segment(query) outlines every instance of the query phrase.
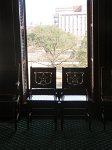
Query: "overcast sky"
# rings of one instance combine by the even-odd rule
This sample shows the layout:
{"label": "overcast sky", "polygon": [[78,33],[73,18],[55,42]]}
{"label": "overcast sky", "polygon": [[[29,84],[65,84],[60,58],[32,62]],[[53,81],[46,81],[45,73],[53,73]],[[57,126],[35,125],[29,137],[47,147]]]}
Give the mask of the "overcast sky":
{"label": "overcast sky", "polygon": [[26,15],[27,25],[32,24],[52,24],[53,22],[52,23],[53,19],[53,15],[55,12],[55,8],[62,7],[71,7],[75,5],[84,4],[86,3],[86,0],[26,0]]}

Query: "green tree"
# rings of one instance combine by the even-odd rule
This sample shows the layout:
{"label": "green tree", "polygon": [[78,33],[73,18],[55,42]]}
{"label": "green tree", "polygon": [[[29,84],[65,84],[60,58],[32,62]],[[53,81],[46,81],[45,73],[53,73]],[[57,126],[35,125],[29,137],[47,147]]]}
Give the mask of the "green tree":
{"label": "green tree", "polygon": [[[79,39],[73,35],[62,30],[55,26],[51,26],[50,25],[46,26],[37,26],[32,29],[28,34],[28,42],[29,50],[33,49],[32,50],[33,52],[38,50],[38,54],[38,58],[32,58],[33,60],[37,59],[37,61],[41,61],[39,62],[45,61],[49,62],[51,66],[62,66],[60,65],[64,62],[77,62],[77,64],[72,63],[71,65],[75,67],[86,67],[87,65],[87,34],[81,39]],[[42,51],[42,56],[39,52],[40,51]],[[70,66],[69,63],[68,66]]]}
{"label": "green tree", "polygon": [[38,49],[44,50],[45,51],[45,55],[44,58],[48,60],[50,62],[51,66],[55,66],[59,65],[63,62],[69,61],[71,58],[72,52],[73,50],[75,54],[75,52],[77,43],[77,40],[75,36],[69,33],[65,32],[61,29],[55,26],[51,26],[47,25],[49,26],[38,26],[33,29],[28,35],[28,46],[34,46]]}
{"label": "green tree", "polygon": [[79,47],[79,49],[77,53],[77,58],[76,58],[79,62],[79,66],[84,67],[88,66],[87,65],[87,34],[86,34],[81,41],[81,43]]}

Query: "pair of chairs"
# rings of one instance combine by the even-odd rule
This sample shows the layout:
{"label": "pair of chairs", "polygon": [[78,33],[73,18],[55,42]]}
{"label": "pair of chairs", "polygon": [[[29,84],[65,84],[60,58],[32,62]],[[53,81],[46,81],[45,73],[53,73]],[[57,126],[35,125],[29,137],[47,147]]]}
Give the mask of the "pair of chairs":
{"label": "pair of chairs", "polygon": [[12,66],[7,65],[3,67],[0,67],[0,119],[5,121],[6,120],[10,120],[14,121],[15,127],[15,132],[17,129],[17,123],[19,119],[20,113],[20,95],[19,91],[20,87],[20,71],[19,67],[15,66],[16,65]]}
{"label": "pair of chairs", "polygon": [[[53,117],[55,121],[55,129],[57,129],[57,121],[58,117],[61,117],[61,128],[63,131],[64,118],[67,117],[77,117],[77,116],[81,117],[85,117],[89,118],[89,128],[91,128],[91,120],[90,111],[88,111],[88,107],[90,110],[88,94],[87,86],[88,88],[88,83],[87,68],[62,68],[62,89],[56,89],[56,68],[32,68],[31,66],[30,83],[30,89],[29,96],[27,100],[28,104],[28,127],[29,129],[29,125],[31,116],[35,116],[35,114],[42,116]],[[20,114],[20,95],[19,91],[20,87],[20,65],[19,67],[15,66],[6,66],[2,67],[4,68],[0,67],[0,119],[7,119],[12,118],[10,119],[14,121],[15,127],[15,132],[17,129],[17,124]],[[101,70],[101,102],[100,100],[101,115],[105,130],[107,120],[110,119],[112,111],[112,67],[102,67]]]}
{"label": "pair of chairs", "polygon": [[52,68],[43,68],[31,67],[30,70],[30,88],[29,97],[27,98],[28,110],[28,122],[27,124],[29,129],[31,118],[37,116],[43,117],[41,116],[48,117],[54,117],[55,125],[55,129],[57,129],[57,121],[58,117],[61,117],[61,128],[63,131],[64,118],[70,116],[68,117],[73,117],[75,116],[89,118],[88,107],[88,102],[87,77],[87,68],[62,68],[62,89],[56,89],[56,67]]}

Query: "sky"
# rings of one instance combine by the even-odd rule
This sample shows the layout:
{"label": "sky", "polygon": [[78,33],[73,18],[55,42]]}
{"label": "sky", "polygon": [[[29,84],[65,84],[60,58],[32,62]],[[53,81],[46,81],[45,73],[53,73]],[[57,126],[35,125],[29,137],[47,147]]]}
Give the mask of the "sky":
{"label": "sky", "polygon": [[26,0],[26,16],[27,26],[30,25],[43,24],[41,25],[48,24],[52,24],[53,22],[53,15],[55,12],[55,8],[64,7],[72,7],[72,6],[86,3],[86,0]]}

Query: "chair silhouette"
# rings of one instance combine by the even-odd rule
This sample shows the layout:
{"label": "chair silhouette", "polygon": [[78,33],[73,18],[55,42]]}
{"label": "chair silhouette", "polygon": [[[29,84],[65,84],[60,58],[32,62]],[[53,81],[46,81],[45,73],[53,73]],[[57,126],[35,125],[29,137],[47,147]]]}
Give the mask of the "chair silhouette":
{"label": "chair silhouette", "polygon": [[9,65],[3,67],[5,68],[2,68],[1,66],[0,71],[0,119],[5,120],[11,120],[15,122],[15,132],[17,129],[17,123],[19,119],[20,113],[20,92],[19,94],[20,86],[20,68],[14,65],[15,66],[7,66]]}
{"label": "chair silhouette", "polygon": [[87,118],[89,117],[88,110],[88,99],[87,82],[87,68],[64,68],[63,66],[62,71],[62,88],[61,101],[62,105],[61,120],[61,128],[63,131],[63,126],[65,117],[73,118],[73,117],[77,118],[81,118],[83,117]]}
{"label": "chair silhouette", "polygon": [[56,88],[56,68],[46,68],[30,67],[30,88],[29,97],[27,98],[28,110],[28,121],[27,125],[29,129],[30,124],[30,120],[31,121],[33,117],[43,118],[47,117],[48,118],[54,118],[55,122],[55,129],[57,129],[57,105]]}
{"label": "chair silhouette", "polygon": [[102,119],[104,126],[104,131],[106,128],[106,124],[107,120],[111,119],[110,118],[110,114],[112,113],[112,67],[103,66],[102,68],[101,66],[101,104],[100,102],[101,109],[101,113]]}

